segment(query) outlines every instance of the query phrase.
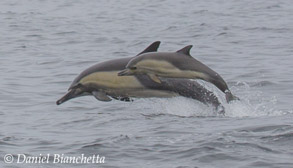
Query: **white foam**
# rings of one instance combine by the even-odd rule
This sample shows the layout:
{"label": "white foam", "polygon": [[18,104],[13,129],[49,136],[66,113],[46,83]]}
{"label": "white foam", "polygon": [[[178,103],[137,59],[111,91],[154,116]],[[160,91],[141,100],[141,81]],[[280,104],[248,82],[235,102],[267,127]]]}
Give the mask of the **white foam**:
{"label": "white foam", "polygon": [[[252,90],[247,84],[237,87],[231,87],[232,92],[236,95],[242,100],[238,101],[234,101],[229,103],[226,103],[224,95],[218,90],[214,88],[209,85],[205,85],[208,89],[212,91],[219,99],[219,100],[225,108],[225,117],[249,117],[272,116],[276,116],[284,114],[284,112],[280,110],[276,109],[278,100],[275,96],[268,97],[264,96],[261,91],[256,91]],[[174,98],[169,98],[161,99],[157,98],[140,100],[140,107],[146,109],[150,110],[154,113],[159,114],[168,114],[187,117],[194,116],[200,116],[204,117],[213,116],[224,116],[217,113],[213,107],[205,105],[195,100],[183,97],[176,97]]]}

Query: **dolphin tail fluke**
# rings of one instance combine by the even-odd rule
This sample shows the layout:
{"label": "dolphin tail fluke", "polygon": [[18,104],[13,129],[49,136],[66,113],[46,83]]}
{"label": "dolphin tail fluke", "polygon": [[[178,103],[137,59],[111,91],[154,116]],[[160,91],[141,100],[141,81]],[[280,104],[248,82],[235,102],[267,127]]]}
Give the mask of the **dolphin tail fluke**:
{"label": "dolphin tail fluke", "polygon": [[240,100],[238,97],[233,95],[230,90],[229,90],[225,92],[226,101],[229,103],[232,101],[236,100]]}

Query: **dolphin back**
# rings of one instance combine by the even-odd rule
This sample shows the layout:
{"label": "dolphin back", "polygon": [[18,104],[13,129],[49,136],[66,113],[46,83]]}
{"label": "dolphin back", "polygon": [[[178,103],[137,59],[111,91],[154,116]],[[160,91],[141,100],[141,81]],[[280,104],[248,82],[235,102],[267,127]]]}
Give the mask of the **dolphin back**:
{"label": "dolphin back", "polygon": [[116,59],[99,63],[96,64],[88,68],[79,74],[73,81],[69,89],[73,87],[83,78],[88,75],[96,72],[111,71],[119,71],[125,68],[125,65],[134,57],[126,57],[128,58],[124,58]]}

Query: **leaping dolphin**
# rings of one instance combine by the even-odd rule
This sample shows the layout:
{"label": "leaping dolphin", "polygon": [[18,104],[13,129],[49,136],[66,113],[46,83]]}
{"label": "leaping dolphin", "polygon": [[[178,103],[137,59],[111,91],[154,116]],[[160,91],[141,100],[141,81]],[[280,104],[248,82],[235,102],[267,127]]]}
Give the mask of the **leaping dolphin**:
{"label": "leaping dolphin", "polygon": [[235,96],[233,96],[226,83],[222,77],[216,72],[204,64],[200,62],[194,58],[190,55],[190,50],[192,47],[192,45],[189,45],[175,52],[152,52],[144,53],[138,56],[131,59],[124,70],[118,73],[119,76],[140,75],[144,74],[149,76],[152,80],[158,83],[162,83],[159,77],[177,78],[200,79],[213,83],[217,87],[223,92],[225,93],[227,102],[229,102],[232,100],[239,99]]}
{"label": "leaping dolphin", "polygon": [[210,104],[217,108],[220,112],[225,110],[214,94],[206,89],[195,81],[193,81],[186,79],[161,78],[161,83],[155,82],[146,75],[124,76],[118,76],[117,73],[125,68],[125,67],[130,60],[142,54],[150,52],[156,52],[161,42],[156,41],[135,57],[121,58],[103,62],[96,64],[85,70],[73,81],[66,94],[56,102],[57,106],[73,98],[89,95],[93,95],[97,99],[101,101],[111,101],[111,98],[123,101],[131,101],[132,97],[136,98],[159,97],[166,97],[183,96],[195,99],[205,104]]}

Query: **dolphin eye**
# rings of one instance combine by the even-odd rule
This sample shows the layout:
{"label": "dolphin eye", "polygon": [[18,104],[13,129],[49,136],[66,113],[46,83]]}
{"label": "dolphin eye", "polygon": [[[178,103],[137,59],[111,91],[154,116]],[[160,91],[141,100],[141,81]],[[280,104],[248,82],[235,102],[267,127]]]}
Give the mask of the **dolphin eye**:
{"label": "dolphin eye", "polygon": [[72,88],[73,89],[81,88],[82,86],[81,82],[80,84],[79,82],[77,85]]}
{"label": "dolphin eye", "polygon": [[131,70],[136,70],[138,68],[136,67],[130,67]]}

